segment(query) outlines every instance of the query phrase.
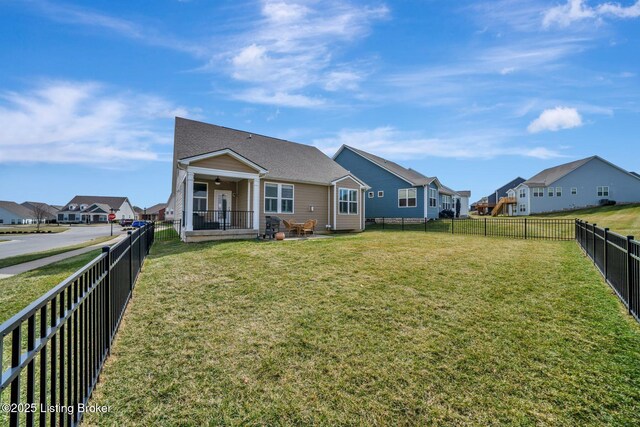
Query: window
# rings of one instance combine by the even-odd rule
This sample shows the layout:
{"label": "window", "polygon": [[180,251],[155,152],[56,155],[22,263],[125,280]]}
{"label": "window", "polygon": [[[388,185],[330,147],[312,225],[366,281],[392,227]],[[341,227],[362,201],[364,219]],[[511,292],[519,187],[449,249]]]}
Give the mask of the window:
{"label": "window", "polygon": [[442,206],[443,210],[450,210],[452,207],[452,197],[448,195],[443,195],[442,198]]}
{"label": "window", "polygon": [[525,198],[526,196],[526,190],[525,188],[521,188],[519,191],[519,197],[521,198]]}
{"label": "window", "polygon": [[64,214],[58,214],[58,221],[64,221]]}
{"label": "window", "polygon": [[407,189],[398,189],[398,207],[417,207],[417,189],[413,188]]}
{"label": "window", "polygon": [[290,184],[285,184],[265,183],[265,189],[264,212],[267,213],[294,213],[294,186]]}
{"label": "window", "polygon": [[524,204],[520,204],[519,207],[519,211],[522,212],[526,212],[526,205]]}
{"label": "window", "polygon": [[437,207],[437,190],[432,188],[430,188],[429,191],[429,207]]}
{"label": "window", "polygon": [[598,197],[608,197],[609,195],[609,187],[607,186],[598,186],[597,189],[597,193]]}
{"label": "window", "polygon": [[71,221],[75,221],[76,217],[75,219],[75,214],[69,214],[68,216],[68,220]]}
{"label": "window", "polygon": [[374,192],[370,191],[369,193],[368,191],[368,198],[374,198]]}
{"label": "window", "polygon": [[193,212],[202,211],[206,211],[208,203],[207,197],[208,191],[207,192],[208,187],[207,183],[195,182],[193,189]]}
{"label": "window", "polygon": [[571,195],[577,195],[577,189],[576,187],[572,187],[571,190]]}
{"label": "window", "polygon": [[358,190],[353,189],[339,188],[339,214],[358,214]]}
{"label": "window", "polygon": [[378,198],[383,198],[384,196],[384,191],[378,191]]}
{"label": "window", "polygon": [[562,187],[556,187],[556,197],[561,197],[562,195]]}
{"label": "window", "polygon": [[535,188],[533,188],[533,197],[543,197],[544,195],[544,189],[539,187]]}

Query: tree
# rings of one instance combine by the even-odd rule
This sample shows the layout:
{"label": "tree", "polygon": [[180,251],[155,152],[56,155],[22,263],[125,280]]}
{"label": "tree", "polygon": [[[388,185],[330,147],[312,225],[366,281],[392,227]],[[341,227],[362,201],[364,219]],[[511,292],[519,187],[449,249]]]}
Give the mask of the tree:
{"label": "tree", "polygon": [[39,232],[41,222],[45,222],[49,214],[47,210],[47,205],[43,203],[31,203],[31,209],[33,213],[34,219],[36,220],[37,230]]}
{"label": "tree", "polygon": [[456,199],[455,212],[455,217],[458,218],[460,217],[461,203],[460,198]]}

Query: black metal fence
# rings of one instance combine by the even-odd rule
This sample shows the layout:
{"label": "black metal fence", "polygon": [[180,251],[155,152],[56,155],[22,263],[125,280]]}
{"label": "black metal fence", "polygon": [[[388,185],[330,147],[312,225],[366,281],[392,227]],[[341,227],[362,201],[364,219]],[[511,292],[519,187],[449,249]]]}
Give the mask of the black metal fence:
{"label": "black metal fence", "polygon": [[160,241],[179,240],[182,229],[182,220],[164,220],[160,221],[154,221],[155,239],[156,241]]}
{"label": "black metal fence", "polygon": [[525,218],[498,218],[492,219],[486,218],[444,219],[432,220],[422,219],[386,218],[379,218],[374,222],[367,223],[366,230],[392,230],[409,231],[440,232],[455,234],[495,237],[505,237],[521,239],[554,240],[573,240],[575,236],[575,221],[571,219],[547,219]]}
{"label": "black metal fence", "polygon": [[594,264],[631,314],[640,322],[640,242],[634,240],[634,236],[623,236],[611,231],[607,228],[602,228],[584,221],[576,220],[575,225],[576,240],[587,256],[593,260]]}
{"label": "black metal fence", "polygon": [[[130,297],[138,274],[154,240],[154,224],[148,224],[132,232],[113,248],[105,247],[99,256],[0,326],[0,399],[2,406],[0,425],[77,425],[82,418],[83,411],[95,386]],[[10,389],[7,400],[5,389]]]}

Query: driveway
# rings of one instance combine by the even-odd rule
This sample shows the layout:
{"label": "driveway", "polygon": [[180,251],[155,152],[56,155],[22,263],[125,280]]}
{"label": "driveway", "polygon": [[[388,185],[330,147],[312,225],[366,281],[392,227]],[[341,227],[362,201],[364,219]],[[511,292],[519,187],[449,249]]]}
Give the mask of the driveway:
{"label": "driveway", "polygon": [[[1,236],[4,239],[11,239],[7,242],[0,242],[0,259],[20,255],[48,250],[82,243],[98,237],[106,236],[110,235],[111,225],[102,225],[100,226],[71,226],[69,230],[61,233],[42,234],[6,235]],[[113,228],[114,236],[124,233],[119,225],[114,224]]]}

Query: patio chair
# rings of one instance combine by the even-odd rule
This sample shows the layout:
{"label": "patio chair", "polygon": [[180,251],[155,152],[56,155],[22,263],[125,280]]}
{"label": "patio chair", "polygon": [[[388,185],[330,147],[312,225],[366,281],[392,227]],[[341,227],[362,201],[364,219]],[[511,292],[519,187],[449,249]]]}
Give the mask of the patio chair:
{"label": "patio chair", "polygon": [[297,228],[293,226],[291,221],[284,219],[282,221],[285,227],[285,228],[289,235],[290,236],[293,231],[296,231],[297,233]]}
{"label": "patio chair", "polygon": [[306,220],[302,227],[302,232],[305,237],[308,233],[313,234],[314,232],[315,226],[317,225],[317,221],[316,219]]}

